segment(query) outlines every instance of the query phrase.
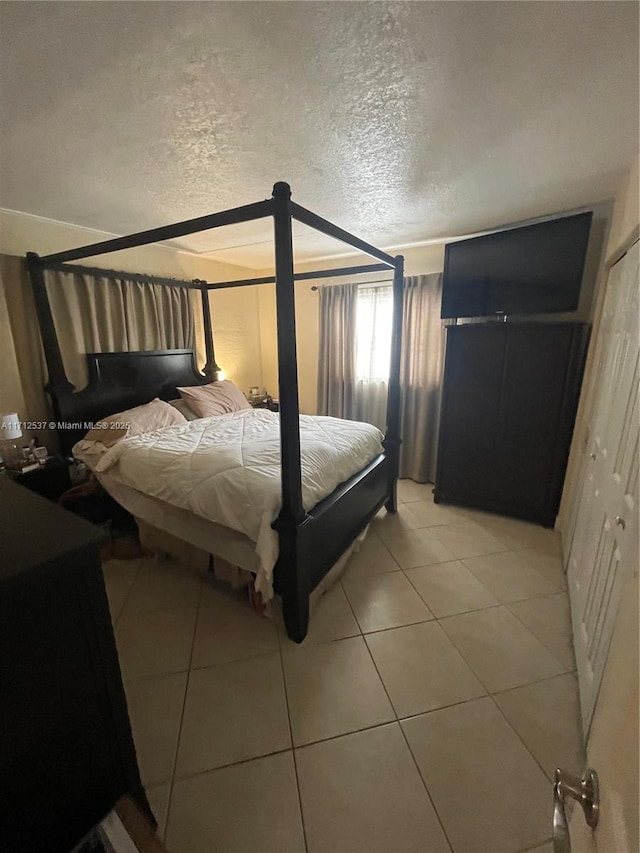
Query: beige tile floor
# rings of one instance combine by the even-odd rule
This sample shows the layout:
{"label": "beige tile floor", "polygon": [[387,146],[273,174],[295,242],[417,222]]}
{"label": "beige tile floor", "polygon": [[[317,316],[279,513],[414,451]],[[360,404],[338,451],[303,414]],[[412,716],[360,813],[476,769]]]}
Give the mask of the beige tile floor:
{"label": "beige tile floor", "polygon": [[584,761],[568,601],[557,533],[527,523],[433,504],[430,486],[400,482],[400,511],[396,516],[378,515],[361,550],[353,556],[341,580],[320,601],[305,642],[296,647],[278,626],[251,612],[246,605],[173,561],[110,561],[104,570],[142,778],[170,853],[286,853],[305,850],[311,853],[513,853],[550,851],[552,774],[556,764],[579,774]]}

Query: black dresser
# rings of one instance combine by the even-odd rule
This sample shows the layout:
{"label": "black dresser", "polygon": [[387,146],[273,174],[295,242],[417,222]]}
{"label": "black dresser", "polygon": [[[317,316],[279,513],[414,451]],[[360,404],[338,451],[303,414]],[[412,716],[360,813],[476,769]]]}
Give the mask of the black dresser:
{"label": "black dresser", "polygon": [[556,323],[514,322],[466,324],[448,327],[439,439],[438,462],[434,497],[435,501],[472,507],[538,522],[552,527],[559,507],[576,412],[587,344],[589,327],[579,323]]}
{"label": "black dresser", "polygon": [[140,781],[100,561],[100,548],[104,537],[99,529],[0,475],[0,850],[16,853],[67,853],[114,805],[123,794],[130,793],[149,817],[153,819]]}

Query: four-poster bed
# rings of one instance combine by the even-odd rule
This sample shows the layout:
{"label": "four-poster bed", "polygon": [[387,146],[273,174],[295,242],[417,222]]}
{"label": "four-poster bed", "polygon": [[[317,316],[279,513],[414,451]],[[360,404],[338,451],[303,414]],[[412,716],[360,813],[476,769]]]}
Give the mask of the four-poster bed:
{"label": "four-poster bed", "polygon": [[[274,573],[274,588],[281,595],[284,620],[289,638],[301,643],[307,632],[310,593],[383,506],[395,513],[400,439],[400,360],[402,325],[403,258],[391,256],[291,201],[290,185],[281,182],[274,185],[272,198],[242,207],[43,257],[29,252],[27,257],[49,375],[47,387],[57,422],[80,425],[80,429],[61,429],[59,436],[62,449],[67,453],[86,431],[81,426],[154,399],[171,400],[181,385],[204,385],[218,378],[209,305],[209,290],[275,283],[276,295],[280,417],[281,509],[272,526],[279,536],[279,554]],[[182,282],[145,275],[144,280],[155,285],[192,288],[201,294],[206,362],[202,373],[198,373],[193,350],[175,350],[87,354],[89,384],[77,392],[66,376],[45,283],[45,269],[79,270],[74,261],[215,228],[272,216],[274,224],[275,276],[215,283],[198,280]],[[305,511],[303,507],[295,318],[294,280],[332,277],[393,269],[394,310],[386,428],[382,452],[313,507]],[[376,259],[375,264],[294,274],[292,231],[293,218]]]}

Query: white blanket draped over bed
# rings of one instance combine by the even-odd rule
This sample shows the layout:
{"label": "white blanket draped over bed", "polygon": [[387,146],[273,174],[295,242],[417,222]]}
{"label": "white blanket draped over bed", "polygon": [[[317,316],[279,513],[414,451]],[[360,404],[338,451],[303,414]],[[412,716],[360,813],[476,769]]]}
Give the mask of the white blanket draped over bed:
{"label": "white blanket draped over bed", "polygon": [[[255,543],[261,569],[256,580],[256,587],[266,600],[272,597],[272,572],[278,556],[278,536],[271,526],[281,508],[280,448],[279,415],[266,410],[257,409],[197,420],[120,441],[103,455],[95,467],[97,473],[107,472],[117,480],[141,492],[243,533]],[[382,452],[382,433],[373,425],[326,417],[300,415],[302,497],[305,510],[309,510]]]}

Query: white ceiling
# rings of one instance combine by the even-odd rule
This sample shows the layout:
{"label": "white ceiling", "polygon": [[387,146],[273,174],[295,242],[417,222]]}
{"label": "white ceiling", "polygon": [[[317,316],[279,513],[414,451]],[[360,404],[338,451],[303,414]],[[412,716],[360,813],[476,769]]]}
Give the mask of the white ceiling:
{"label": "white ceiling", "polygon": [[[638,151],[638,5],[633,2],[229,2],[1,2],[0,203],[2,207],[121,235],[265,198],[275,180],[288,180],[299,203],[381,246],[390,247],[468,233],[609,198]],[[271,226],[267,221],[197,235],[177,242],[180,247],[256,268],[272,264]],[[344,247],[302,229],[296,243],[300,259],[344,252]]]}

